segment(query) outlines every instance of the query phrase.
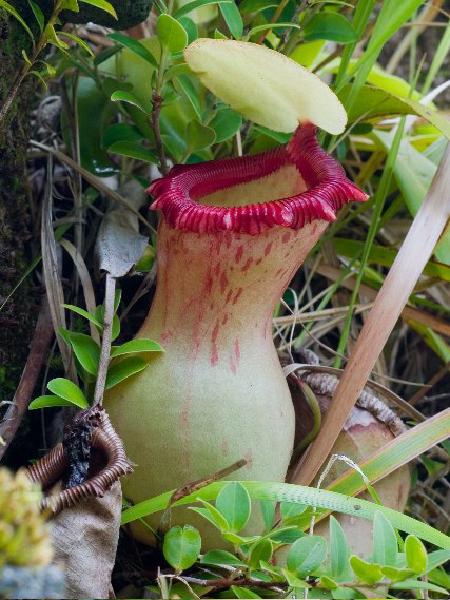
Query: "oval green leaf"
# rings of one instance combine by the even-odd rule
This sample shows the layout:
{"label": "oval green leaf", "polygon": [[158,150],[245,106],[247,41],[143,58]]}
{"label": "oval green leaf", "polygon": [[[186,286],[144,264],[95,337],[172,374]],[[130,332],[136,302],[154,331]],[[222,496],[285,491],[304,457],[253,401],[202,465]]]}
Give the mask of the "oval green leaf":
{"label": "oval green leaf", "polygon": [[228,522],[232,532],[237,533],[246,525],[250,517],[251,511],[251,502],[249,494],[246,488],[241,484],[237,482],[231,482],[224,487],[219,493],[216,500],[216,508],[225,518]]}
{"label": "oval green leaf", "polygon": [[201,549],[201,538],[197,529],[189,525],[172,527],[164,537],[163,548],[163,554],[168,563],[177,570],[181,571],[190,567],[196,562]]}
{"label": "oval green leaf", "polygon": [[327,544],[324,538],[317,536],[306,536],[297,540],[290,548],[287,558],[287,564],[289,571],[301,578],[308,576],[325,560],[327,551]]}
{"label": "oval green leaf", "polygon": [[59,396],[68,402],[84,409],[88,407],[88,403],[84,394],[78,386],[71,381],[63,378],[57,378],[47,382],[47,387],[50,391]]}

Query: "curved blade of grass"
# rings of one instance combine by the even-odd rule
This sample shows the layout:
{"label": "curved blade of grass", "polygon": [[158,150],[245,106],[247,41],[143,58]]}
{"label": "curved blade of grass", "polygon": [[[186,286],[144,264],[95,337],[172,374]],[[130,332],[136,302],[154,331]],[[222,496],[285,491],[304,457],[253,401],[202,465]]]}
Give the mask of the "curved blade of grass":
{"label": "curved blade of grass", "polygon": [[[418,537],[443,549],[450,549],[450,538],[427,524],[418,521],[394,510],[360,499],[352,498],[336,492],[284,483],[263,482],[255,481],[241,481],[248,491],[252,500],[268,500],[278,502],[285,502],[296,503],[343,513],[356,517],[372,520],[377,512],[382,512],[388,521],[396,528]],[[174,490],[140,503],[122,512],[122,525],[138,519],[144,518],[167,507]],[[174,503],[173,506],[192,504],[199,499],[210,501],[214,500],[222,488],[231,482],[215,482]]]}

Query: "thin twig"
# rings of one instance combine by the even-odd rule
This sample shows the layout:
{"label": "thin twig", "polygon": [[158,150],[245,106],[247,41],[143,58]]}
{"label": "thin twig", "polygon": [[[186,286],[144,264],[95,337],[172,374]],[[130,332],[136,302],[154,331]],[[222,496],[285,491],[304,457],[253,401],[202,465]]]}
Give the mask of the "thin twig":
{"label": "thin twig", "polygon": [[101,349],[97,376],[95,389],[93,406],[102,406],[106,378],[110,357],[112,334],[112,329],[114,313],[114,306],[116,279],[110,273],[106,273],[104,308],[103,329]]}
{"label": "thin twig", "polygon": [[156,148],[160,161],[160,169],[163,175],[166,175],[169,171],[163,143],[162,140],[160,128],[160,114],[162,101],[162,97],[160,95],[157,90],[153,90],[152,97],[152,102],[153,106],[151,114],[152,125],[155,137]]}

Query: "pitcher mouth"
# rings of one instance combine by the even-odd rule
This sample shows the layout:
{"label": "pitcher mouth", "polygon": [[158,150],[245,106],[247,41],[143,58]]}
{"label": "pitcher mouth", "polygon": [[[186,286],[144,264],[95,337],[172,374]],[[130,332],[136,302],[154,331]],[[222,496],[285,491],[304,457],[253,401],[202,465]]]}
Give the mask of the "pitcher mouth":
{"label": "pitcher mouth", "polygon": [[[299,126],[290,142],[286,145],[257,155],[211,161],[189,165],[175,165],[168,175],[153,182],[148,191],[155,199],[151,208],[160,211],[170,226],[176,229],[200,233],[211,233],[225,231],[255,235],[269,228],[280,227],[299,229],[317,219],[333,221],[342,206],[352,201],[365,201],[369,197],[346,177],[343,167],[319,146],[316,136],[316,126],[308,123]],[[278,190],[288,189],[292,188],[290,194],[270,198]],[[249,184],[253,183],[250,199],[246,200],[246,190],[250,196]]]}

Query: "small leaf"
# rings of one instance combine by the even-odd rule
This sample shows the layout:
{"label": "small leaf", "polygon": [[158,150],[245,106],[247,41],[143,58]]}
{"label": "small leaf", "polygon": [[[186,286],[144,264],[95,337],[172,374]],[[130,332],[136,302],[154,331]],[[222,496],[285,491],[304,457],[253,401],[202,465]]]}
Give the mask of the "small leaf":
{"label": "small leaf", "polygon": [[246,488],[241,484],[237,482],[232,482],[223,487],[219,493],[216,500],[216,507],[228,522],[233,533],[238,533],[247,523],[250,517],[251,511],[251,503],[249,494]]}
{"label": "small leaf", "polygon": [[248,565],[239,559],[235,556],[229,552],[225,550],[209,550],[200,560],[200,564],[205,564],[219,566],[226,565],[224,566],[245,567]]}
{"label": "small leaf", "polygon": [[299,516],[303,514],[306,510],[306,506],[299,504],[286,502],[282,502],[280,505],[280,513],[282,520],[284,524],[294,524]]}
{"label": "small leaf", "polygon": [[94,6],[101,9],[111,15],[116,19],[117,19],[117,15],[113,5],[105,0],[77,0],[80,2]]}
{"label": "small leaf", "polygon": [[91,336],[81,333],[75,332],[68,332],[68,338],[76,356],[82,367],[89,373],[93,375],[97,375],[100,353],[100,349],[96,342],[93,340]]}
{"label": "small leaf", "polygon": [[129,50],[155,67],[158,67],[158,63],[153,55],[146,46],[137,40],[119,32],[115,32],[108,35],[109,38],[121,45],[129,49]]}
{"label": "small leaf", "polygon": [[319,586],[328,589],[335,589],[339,586],[338,585],[333,579],[327,576],[321,576],[319,582]]}
{"label": "small leaf", "polygon": [[397,562],[398,545],[395,532],[391,524],[381,512],[377,512],[375,515],[373,529],[373,561],[384,566],[396,566]]}
{"label": "small leaf", "polygon": [[30,410],[41,409],[49,407],[73,406],[73,403],[66,400],[56,395],[41,395],[35,399],[31,402],[28,408]]}
{"label": "small leaf", "polygon": [[227,531],[230,529],[230,525],[227,520],[216,507],[208,502],[203,500],[199,500],[204,507],[190,507],[193,511],[199,514],[210,522],[221,531]]}
{"label": "small leaf", "polygon": [[111,353],[111,358],[118,356],[127,354],[131,354],[145,352],[160,352],[164,351],[162,347],[156,342],[149,339],[135,339],[125,343],[113,349]]}
{"label": "small leaf", "polygon": [[249,589],[245,587],[240,586],[232,585],[231,590],[234,594],[236,598],[241,599],[249,599],[260,598],[262,597],[253,592]]}
{"label": "small leaf", "polygon": [[185,525],[182,527],[178,526],[172,527],[164,537],[163,548],[163,553],[165,558],[170,565],[179,571],[190,568],[196,561],[201,549],[201,538],[197,529],[189,525]]}
{"label": "small leaf", "polygon": [[285,527],[274,529],[270,535],[270,539],[277,543],[282,544],[292,544],[298,539],[305,536],[305,534],[302,530],[295,526],[288,526],[290,527]]}
{"label": "small leaf", "polygon": [[350,564],[355,575],[362,581],[371,585],[375,584],[382,579],[383,575],[380,566],[376,564],[372,564],[363,560],[357,556],[354,555],[350,557]]}
{"label": "small leaf", "polygon": [[187,140],[190,151],[197,151],[208,147],[215,142],[215,134],[214,130],[209,127],[201,125],[197,120],[193,120],[189,122],[187,130]]}
{"label": "small leaf", "polygon": [[327,545],[325,539],[319,536],[304,536],[295,542],[290,549],[287,558],[287,565],[289,570],[301,578],[306,577],[319,567],[321,563],[325,560],[327,551]]}
{"label": "small leaf", "polygon": [[123,140],[115,142],[109,146],[108,151],[113,153],[151,163],[158,164],[159,158],[155,152],[142,146],[140,142],[128,140]]}
{"label": "small leaf", "polygon": [[71,40],[84,49],[91,57],[95,56],[91,48],[90,47],[84,40],[77,36],[68,32],[63,31],[59,31],[59,35],[67,38]]}
{"label": "small leaf", "polygon": [[268,562],[272,559],[273,548],[272,544],[269,539],[261,539],[250,548],[249,563],[254,568],[260,568],[260,561]]}
{"label": "small leaf", "polygon": [[400,568],[389,566],[382,566],[381,569],[382,574],[389,579],[394,582],[403,581],[415,574],[411,569]]}
{"label": "small leaf", "polygon": [[159,39],[162,44],[168,48],[171,53],[181,52],[186,46],[188,42],[188,37],[186,32],[181,23],[169,14],[161,14],[157,20],[156,31]]}
{"label": "small leaf", "polygon": [[84,394],[78,386],[71,381],[63,378],[57,378],[47,382],[47,387],[50,391],[59,396],[68,402],[84,409],[88,407],[88,403]]}
{"label": "small leaf", "polygon": [[201,121],[202,111],[198,91],[192,80],[192,78],[185,74],[181,74],[174,80],[174,84],[177,90],[185,94],[196,114],[199,121]]}
{"label": "small leaf", "polygon": [[69,45],[59,38],[56,32],[54,27],[51,23],[47,23],[45,27],[43,35],[47,43],[53,44],[61,50],[65,51],[69,49]]}
{"label": "small leaf", "polygon": [[239,130],[242,124],[242,119],[241,115],[231,109],[226,108],[226,109],[219,110],[209,125],[214,131],[216,135],[215,143],[219,143],[233,137]]}
{"label": "small leaf", "polygon": [[37,22],[41,33],[43,32],[45,20],[41,9],[38,5],[37,3],[32,0],[27,0],[29,5],[31,8],[35,18]]}
{"label": "small leaf", "polygon": [[356,41],[358,37],[350,22],[341,14],[332,12],[318,12],[305,25],[304,30],[305,40],[309,41],[321,39],[333,41],[345,44]]}
{"label": "small leaf", "polygon": [[242,37],[243,29],[243,21],[236,3],[232,0],[232,2],[225,4],[220,4],[219,7],[222,15],[227,25],[230,32],[234,38],[238,39]]}
{"label": "small leaf", "polygon": [[143,370],[148,366],[148,362],[139,357],[132,356],[124,359],[119,362],[112,365],[108,370],[106,380],[105,388],[109,389],[113,387],[131,376]]}
{"label": "small leaf", "polygon": [[350,551],[345,534],[340,524],[335,517],[330,516],[330,576],[340,581],[344,581],[350,579],[349,566],[349,561]]}
{"label": "small leaf", "polygon": [[144,114],[149,114],[143,106],[135,95],[128,91],[118,90],[111,95],[111,101],[120,101],[132,104],[141,110]]}
{"label": "small leaf", "polygon": [[266,530],[270,530],[272,527],[274,522],[275,514],[276,503],[272,501],[268,500],[263,500],[259,503],[263,519]]}
{"label": "small leaf", "polygon": [[405,541],[405,551],[407,564],[410,569],[417,575],[425,573],[427,569],[428,559],[427,552],[425,547],[421,540],[419,540],[415,535],[408,535]]}
{"label": "small leaf", "polygon": [[97,327],[101,330],[103,328],[102,324],[94,315],[87,311],[81,308],[74,305],[66,304],[62,305],[69,310],[84,317],[94,324]]}

